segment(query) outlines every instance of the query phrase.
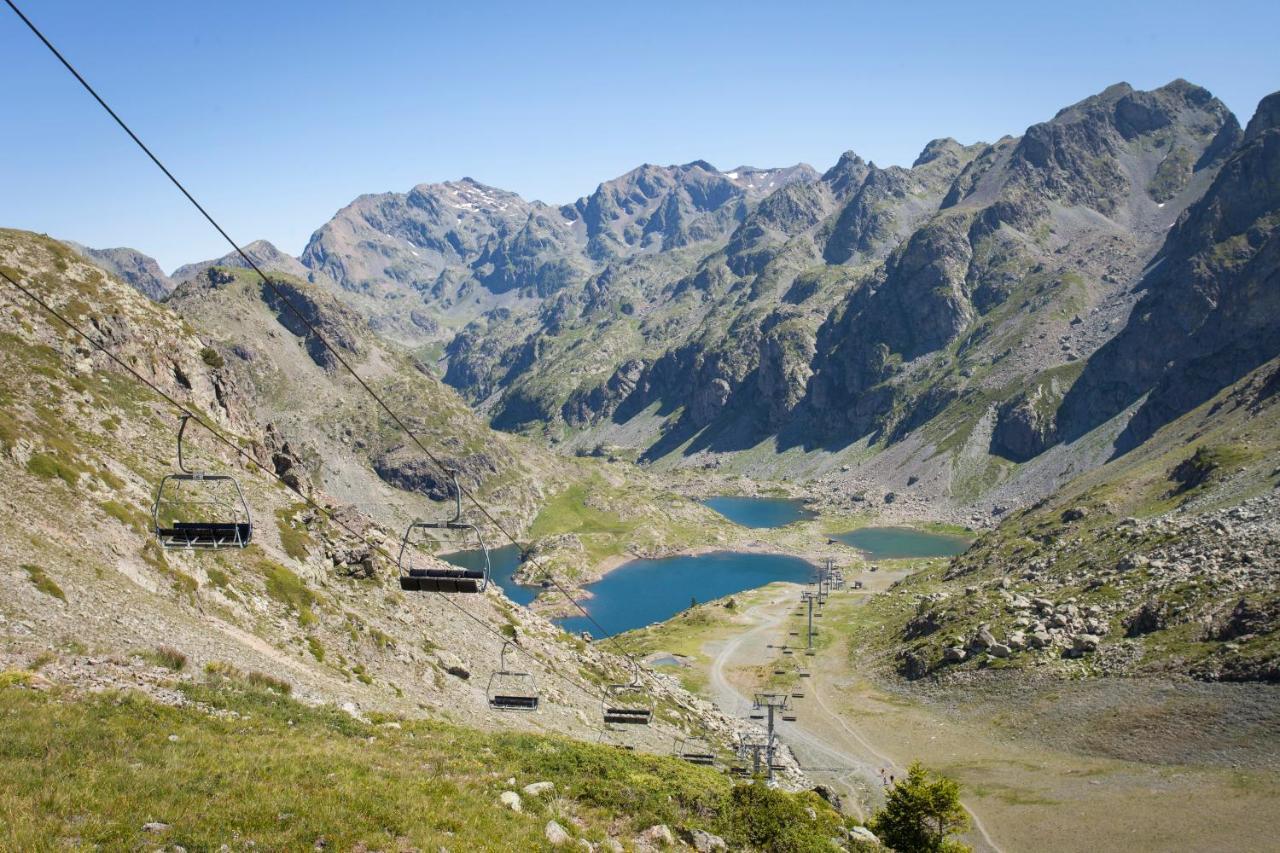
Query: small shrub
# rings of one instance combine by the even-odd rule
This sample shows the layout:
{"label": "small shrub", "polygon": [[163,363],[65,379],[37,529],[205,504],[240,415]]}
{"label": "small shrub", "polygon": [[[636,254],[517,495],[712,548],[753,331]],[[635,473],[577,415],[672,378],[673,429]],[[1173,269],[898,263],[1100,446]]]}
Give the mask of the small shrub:
{"label": "small shrub", "polygon": [[187,666],[188,660],[187,655],[172,647],[163,645],[142,654],[144,658],[157,665],[176,671],[181,671]]}
{"label": "small shrub", "polygon": [[313,624],[317,620],[311,609],[316,601],[316,596],[306,585],[304,581],[286,567],[265,559],[261,565],[264,573],[266,591],[269,596],[294,610],[298,617],[299,623],[304,627]]}
{"label": "small shrub", "polygon": [[305,527],[296,526],[290,518],[296,511],[297,507],[284,507],[276,511],[277,526],[282,548],[288,556],[295,560],[304,561],[308,557],[312,539]]}
{"label": "small shrub", "polygon": [[288,681],[269,674],[251,670],[246,679],[251,685],[273,691],[283,695],[289,695],[292,690],[292,685]]}
{"label": "small shrub", "polygon": [[204,669],[205,673],[215,679],[238,679],[240,676],[240,671],[233,665],[227,662],[214,660],[206,663]]}
{"label": "small shrub", "polygon": [[226,589],[229,585],[230,579],[226,572],[214,567],[210,567],[206,571],[207,576],[211,584],[220,589]]}
{"label": "small shrub", "polygon": [[44,651],[40,653],[28,664],[27,669],[33,672],[35,672],[47,665],[57,660],[57,656],[53,653],[49,651]]}
{"label": "small shrub", "polygon": [[202,349],[200,354],[202,359],[207,366],[215,369],[219,369],[225,366],[225,361],[219,352],[211,347],[206,346]]}
{"label": "small shrub", "polygon": [[98,477],[106,486],[114,491],[120,491],[126,486],[125,482],[105,467],[97,470]]}
{"label": "small shrub", "polygon": [[308,635],[306,639],[309,651],[317,662],[323,662],[325,658],[325,650],[320,640],[313,635]]}
{"label": "small shrub", "polygon": [[108,515],[128,527],[140,533],[146,532],[150,525],[149,519],[141,513],[114,500],[100,502],[99,507]]}
{"label": "small shrub", "polygon": [[18,670],[7,670],[0,673],[0,688],[23,687],[30,685],[32,673],[28,671]]}
{"label": "small shrub", "polygon": [[21,568],[27,573],[32,584],[41,592],[62,601],[66,601],[66,595],[59,586],[41,567],[31,564],[22,564]]}
{"label": "small shrub", "polygon": [[80,471],[74,466],[64,462],[55,456],[44,453],[33,453],[28,460],[27,467],[28,472],[43,479],[62,479],[68,486],[75,487],[78,483]]}

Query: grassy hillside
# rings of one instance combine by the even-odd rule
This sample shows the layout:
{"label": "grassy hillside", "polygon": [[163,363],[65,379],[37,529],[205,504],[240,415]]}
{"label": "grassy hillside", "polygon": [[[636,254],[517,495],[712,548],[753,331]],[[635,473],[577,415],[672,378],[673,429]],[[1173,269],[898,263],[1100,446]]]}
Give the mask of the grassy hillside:
{"label": "grassy hillside", "polygon": [[[0,676],[0,836],[8,849],[42,849],[54,844],[76,849],[180,845],[190,849],[312,849],[403,849],[528,850],[549,848],[544,828],[553,819],[571,836],[598,843],[612,837],[627,842],[653,824],[667,824],[675,833],[699,829],[719,834],[735,845],[787,851],[830,849],[845,821],[817,796],[737,789],[720,773],[672,759],[639,755],[565,739],[512,733],[492,735],[450,725],[372,715],[367,723],[329,707],[310,707],[235,677],[218,676],[181,688],[187,707],[168,707],[128,693],[83,697],[48,688],[38,674],[10,671]],[[536,782],[552,782],[552,791],[522,796],[519,814],[499,803],[499,794]]]}

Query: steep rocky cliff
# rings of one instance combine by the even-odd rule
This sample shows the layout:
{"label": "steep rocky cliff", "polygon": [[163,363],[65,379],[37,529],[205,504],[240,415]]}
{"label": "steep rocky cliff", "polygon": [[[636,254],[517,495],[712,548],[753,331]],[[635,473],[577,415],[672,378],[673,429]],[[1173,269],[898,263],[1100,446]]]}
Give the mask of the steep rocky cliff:
{"label": "steep rocky cliff", "polygon": [[1224,164],[1206,193],[1180,217],[1138,288],[1143,294],[1125,328],[1096,354],[1064,401],[1060,413],[1064,435],[1074,438],[1143,399],[1119,440],[1118,448],[1125,451],[1147,439],[1163,424],[1196,406],[1259,365],[1280,354],[1280,96],[1265,98],[1244,134],[1243,141]]}

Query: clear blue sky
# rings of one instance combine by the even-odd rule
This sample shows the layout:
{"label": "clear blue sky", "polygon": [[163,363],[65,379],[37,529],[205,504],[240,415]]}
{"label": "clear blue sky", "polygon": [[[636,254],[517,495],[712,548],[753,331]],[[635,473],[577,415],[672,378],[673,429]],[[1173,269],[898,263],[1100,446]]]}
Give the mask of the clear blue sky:
{"label": "clear blue sky", "polygon": [[[991,140],[1051,117],[1057,109],[1122,80],[1147,89],[1181,76],[1211,89],[1246,123],[1261,96],[1280,88],[1280,2],[1157,2],[807,3],[609,3],[241,2],[22,0],[22,7],[241,242],[265,237],[291,253],[299,252],[311,232],[356,195],[467,176],[549,202],[569,202],[642,162],[677,163],[702,158],[721,168],[807,162],[822,170],[849,148],[883,165],[909,164],[928,139]],[[0,6],[0,96],[5,119],[0,139],[0,225],[43,231],[96,246],[130,245],[157,257],[166,270],[227,250],[8,10]]]}

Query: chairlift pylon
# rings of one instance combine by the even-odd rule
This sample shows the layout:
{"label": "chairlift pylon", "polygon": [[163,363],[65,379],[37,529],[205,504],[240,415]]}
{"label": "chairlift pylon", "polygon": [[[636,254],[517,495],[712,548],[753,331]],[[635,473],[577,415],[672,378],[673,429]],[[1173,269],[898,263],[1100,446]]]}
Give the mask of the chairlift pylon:
{"label": "chairlift pylon", "polygon": [[[182,414],[177,437],[177,472],[164,475],[158,487],[152,509],[153,528],[162,547],[195,549],[244,548],[251,542],[253,529],[251,511],[237,479],[229,474],[215,474],[190,470],[186,467],[183,451],[183,437],[190,414]],[[235,491],[235,501],[216,501],[217,484],[229,484]],[[187,488],[205,496],[197,499],[174,499],[173,494],[179,490],[178,484],[191,484]],[[218,507],[219,514],[208,511]]]}
{"label": "chairlift pylon", "polygon": [[527,672],[508,670],[505,661],[505,655],[508,648],[514,644],[507,640],[500,652],[500,665],[498,670],[491,674],[487,689],[487,696],[490,707],[496,710],[511,711],[535,711],[539,708],[540,697],[536,682],[533,675]]}
{"label": "chairlift pylon", "polygon": [[653,701],[641,684],[638,664],[632,659],[633,677],[629,682],[608,685],[602,705],[603,717],[605,724],[648,725],[651,721],[654,709]]}
{"label": "chairlift pylon", "polygon": [[[408,526],[402,540],[398,559],[399,581],[402,590],[447,593],[481,593],[487,588],[491,572],[489,553],[478,526],[462,521],[462,494],[456,469],[448,469],[455,495],[455,513],[452,519],[439,522],[415,521]],[[483,570],[458,567],[419,566],[412,563],[415,550],[414,534],[419,531],[469,532],[475,539],[483,558]]]}

